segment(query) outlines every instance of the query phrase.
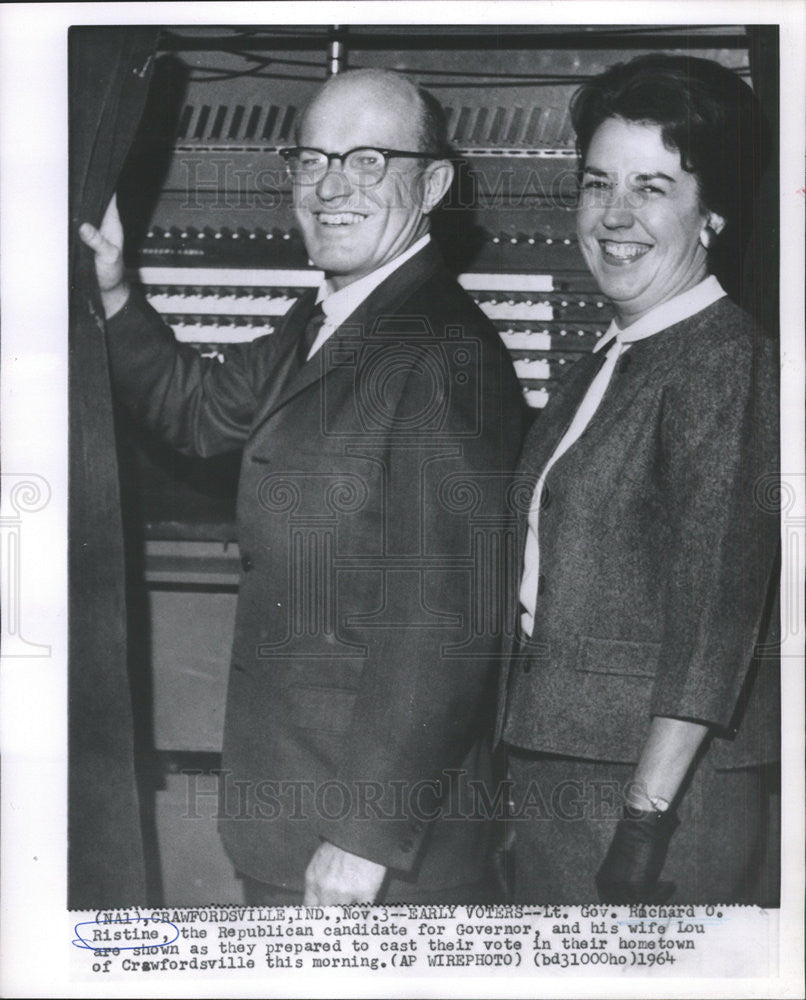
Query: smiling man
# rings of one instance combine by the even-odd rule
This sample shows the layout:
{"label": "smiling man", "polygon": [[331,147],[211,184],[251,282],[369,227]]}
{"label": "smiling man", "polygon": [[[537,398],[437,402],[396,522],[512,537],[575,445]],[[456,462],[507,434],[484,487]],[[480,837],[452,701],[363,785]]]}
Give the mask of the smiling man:
{"label": "smiling man", "polygon": [[242,568],[227,704],[221,782],[221,834],[251,902],[332,904],[360,901],[484,902],[496,895],[488,867],[493,826],[478,803],[494,801],[489,776],[488,731],[504,597],[502,567],[483,561],[499,545],[506,492],[522,435],[523,401],[508,355],[491,324],[450,275],[429,236],[429,217],[449,188],[453,174],[440,109],[431,98],[397,73],[367,69],[332,78],[320,89],[302,117],[295,147],[283,151],[293,188],[294,206],[311,260],[326,273],[321,288],[302,297],[276,333],[247,344],[224,347],[221,364],[182,345],[122,278],[122,234],[113,203],[99,231],[83,225],[81,236],[93,250],[108,321],[110,356],[118,395],[145,423],[184,452],[206,455],[243,450],[237,517]]}
{"label": "smiling man", "polygon": [[[430,211],[440,202],[451,183],[454,168],[444,157],[446,146],[435,111],[413,84],[401,85],[400,77],[376,71],[359,71],[332,78],[306,110],[297,135],[299,147],[283,151],[295,184],[295,210],[310,257],[326,272],[330,289],[339,290],[394,260],[428,235]],[[351,154],[341,159],[341,169],[329,169],[334,162],[333,150]]]}

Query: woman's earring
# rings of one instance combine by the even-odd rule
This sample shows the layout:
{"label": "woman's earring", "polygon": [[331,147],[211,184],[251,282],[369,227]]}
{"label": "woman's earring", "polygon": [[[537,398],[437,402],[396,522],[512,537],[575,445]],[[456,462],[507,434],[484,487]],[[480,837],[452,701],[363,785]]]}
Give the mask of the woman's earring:
{"label": "woman's earring", "polygon": [[716,239],[717,235],[715,231],[710,225],[706,225],[701,231],[699,238],[700,243],[707,252],[710,249]]}

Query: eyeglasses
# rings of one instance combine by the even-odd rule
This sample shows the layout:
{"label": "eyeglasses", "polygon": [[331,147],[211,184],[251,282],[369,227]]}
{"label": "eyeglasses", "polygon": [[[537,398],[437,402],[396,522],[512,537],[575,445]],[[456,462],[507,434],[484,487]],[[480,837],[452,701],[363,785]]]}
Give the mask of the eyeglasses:
{"label": "eyeglasses", "polygon": [[343,153],[328,153],[320,149],[305,147],[280,148],[279,154],[285,161],[287,171],[294,184],[311,185],[318,183],[327,173],[331,160],[341,160],[342,169],[351,183],[359,187],[371,187],[381,182],[386,174],[389,160],[394,157],[409,157],[427,159],[438,159],[440,155],[429,152],[410,151],[365,147],[358,147]]}

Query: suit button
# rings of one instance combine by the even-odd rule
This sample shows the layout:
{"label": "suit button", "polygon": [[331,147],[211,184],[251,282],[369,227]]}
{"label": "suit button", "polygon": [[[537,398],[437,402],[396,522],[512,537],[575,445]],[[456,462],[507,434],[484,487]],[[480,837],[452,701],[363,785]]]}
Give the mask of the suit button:
{"label": "suit button", "polygon": [[545,578],[543,574],[540,574],[538,578],[537,592],[540,596],[545,592]]}
{"label": "suit button", "polygon": [[253,563],[251,558],[248,553],[244,553],[241,557],[241,565],[244,572],[249,572],[253,567]]}
{"label": "suit button", "polygon": [[401,850],[405,853],[409,853],[413,850],[414,844],[413,840],[407,838],[400,843]]}

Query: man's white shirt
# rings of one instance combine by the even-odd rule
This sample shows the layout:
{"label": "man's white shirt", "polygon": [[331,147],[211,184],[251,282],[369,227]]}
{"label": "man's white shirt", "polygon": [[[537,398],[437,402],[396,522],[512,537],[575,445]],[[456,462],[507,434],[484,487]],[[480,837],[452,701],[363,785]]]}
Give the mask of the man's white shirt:
{"label": "man's white shirt", "polygon": [[334,292],[327,278],[322,282],[317,293],[316,303],[321,305],[325,319],[311,347],[306,360],[312,358],[335,331],[376,288],[404,263],[426,246],[430,241],[430,234],[425,234],[402,253],[377,269]]}

